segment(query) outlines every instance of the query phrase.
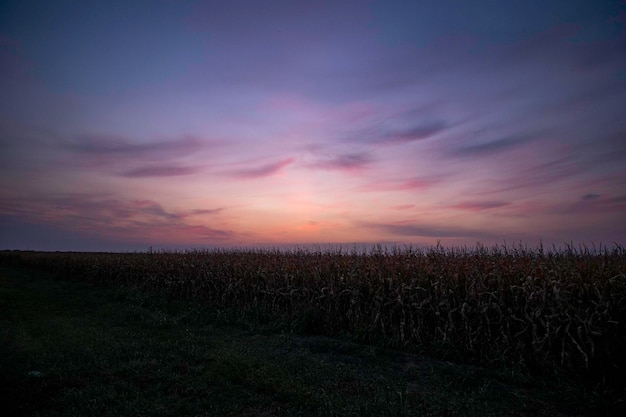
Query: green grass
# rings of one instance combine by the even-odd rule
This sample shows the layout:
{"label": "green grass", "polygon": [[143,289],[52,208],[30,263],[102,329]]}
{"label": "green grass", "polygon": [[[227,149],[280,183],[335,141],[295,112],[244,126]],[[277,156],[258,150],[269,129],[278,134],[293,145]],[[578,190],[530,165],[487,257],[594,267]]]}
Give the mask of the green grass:
{"label": "green grass", "polygon": [[564,386],[553,386],[553,381],[532,381],[510,371],[493,371],[325,337],[277,333],[251,321],[226,324],[214,310],[197,302],[163,298],[136,291],[98,288],[87,284],[57,280],[40,271],[0,267],[0,325],[2,340],[0,355],[0,398],[4,416],[271,416],[275,415],[330,416],[542,416],[577,415],[572,411],[582,405],[580,395]]}

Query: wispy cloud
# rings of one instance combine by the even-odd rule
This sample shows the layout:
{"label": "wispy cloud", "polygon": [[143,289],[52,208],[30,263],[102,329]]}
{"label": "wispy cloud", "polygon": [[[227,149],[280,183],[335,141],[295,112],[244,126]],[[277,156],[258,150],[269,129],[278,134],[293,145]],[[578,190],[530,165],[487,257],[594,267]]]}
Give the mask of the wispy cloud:
{"label": "wispy cloud", "polygon": [[547,215],[553,216],[556,215],[560,216],[562,221],[573,214],[580,223],[585,223],[585,217],[598,217],[597,220],[606,221],[610,221],[620,217],[623,219],[618,222],[626,224],[626,195],[620,195],[614,196],[594,194],[588,194],[578,198],[572,199],[564,199],[555,201],[547,200],[539,200],[516,204],[507,208],[506,215],[509,216],[531,218],[537,218]]}
{"label": "wispy cloud", "polygon": [[602,197],[598,194],[588,193],[590,194],[586,194],[581,197],[582,200],[586,200],[586,201],[590,200],[594,200],[599,198]]}
{"label": "wispy cloud", "polygon": [[579,176],[582,172],[578,164],[569,156],[563,157],[529,167],[516,172],[514,176],[505,176],[493,180],[494,186],[486,193],[488,194],[521,189],[542,187]]}
{"label": "wispy cloud", "polygon": [[112,220],[117,219],[124,220],[144,216],[148,216],[164,220],[177,221],[196,215],[209,214],[216,214],[222,211],[222,208],[210,209],[194,209],[188,210],[168,211],[163,208],[161,204],[152,200],[122,200],[114,197],[85,194],[72,194],[52,199],[51,201],[57,211],[65,212],[69,216],[78,216],[91,219],[96,219],[98,218]]}
{"label": "wispy cloud", "polygon": [[581,160],[585,163],[594,166],[617,167],[618,169],[622,167],[623,163],[626,159],[626,130],[620,129],[610,133],[603,137],[590,137],[584,142],[575,147],[574,151]]}
{"label": "wispy cloud", "polygon": [[404,130],[393,131],[384,135],[374,140],[376,143],[391,144],[399,144],[428,139],[442,131],[448,127],[446,123],[442,122],[435,122],[437,123],[426,124],[417,126]]}
{"label": "wispy cloud", "polygon": [[[138,241],[130,242],[109,237],[97,236],[71,229],[62,224],[56,223],[43,223],[37,218],[25,218],[20,216],[0,214],[0,228],[4,231],[0,236],[0,248],[5,248],[33,250],[60,251],[127,251],[144,250],[154,242],[142,242]],[[31,238],[36,235],[36,239]]]}
{"label": "wispy cloud", "polygon": [[170,166],[148,166],[124,172],[121,176],[131,178],[162,177],[170,177],[191,175],[196,173],[201,169],[198,167],[189,167],[168,165]]}
{"label": "wispy cloud", "polygon": [[64,145],[65,149],[72,153],[86,157],[111,157],[153,160],[170,159],[191,154],[202,148],[203,144],[200,140],[194,137],[186,136],[176,139],[139,143],[127,137],[100,135],[86,135]]}
{"label": "wispy cloud", "polygon": [[622,195],[613,197],[608,196],[604,197],[597,194],[587,194],[579,200],[562,202],[549,205],[545,208],[545,212],[557,214],[586,214],[590,215],[600,213],[610,214],[609,213],[621,214],[626,225],[626,196]]}
{"label": "wispy cloud", "polygon": [[153,141],[139,141],[126,137],[102,135],[87,135],[68,142],[63,142],[56,147],[62,152],[60,161],[67,169],[97,171],[111,175],[129,178],[149,178],[187,176],[199,172],[202,168],[197,162],[193,163],[190,159],[203,150],[216,145],[215,141],[204,141],[192,136],[183,136],[173,139]]}
{"label": "wispy cloud", "polygon": [[[372,120],[370,126],[364,128],[360,130],[354,131],[346,135],[345,140],[351,142],[362,144],[379,145],[397,145],[429,139],[434,136],[450,127],[448,123],[441,121],[430,122],[418,124],[414,124],[415,115],[411,113],[408,114],[403,112],[397,115],[393,115],[377,120]],[[390,127],[385,125],[398,125],[409,126],[404,128]]]}
{"label": "wispy cloud", "polygon": [[358,190],[368,192],[391,191],[422,190],[430,188],[442,181],[441,177],[437,178],[428,176],[426,177],[416,177],[407,179],[397,180],[374,181],[364,185]]}
{"label": "wispy cloud", "polygon": [[168,210],[156,201],[150,200],[127,200],[108,195],[84,194],[70,194],[52,198],[45,201],[41,199],[35,202],[24,201],[1,207],[0,214],[26,219],[33,218],[34,212],[39,223],[63,227],[70,231],[97,235],[107,239],[126,240],[149,240],[162,242],[191,241],[200,242],[203,238],[223,241],[237,238],[238,234],[228,228],[213,227],[211,223],[221,223],[218,219],[224,208]]}
{"label": "wispy cloud", "polygon": [[469,211],[479,211],[497,208],[507,206],[512,203],[505,201],[464,201],[457,204],[448,206],[447,208]]}
{"label": "wispy cloud", "polygon": [[150,200],[133,201],[132,204],[142,208],[145,212],[155,214],[167,219],[176,220],[182,220],[196,216],[216,215],[223,212],[224,208],[205,209],[201,209],[179,210],[171,212],[166,211],[160,204]]}
{"label": "wispy cloud", "polygon": [[245,179],[252,179],[266,177],[273,175],[277,173],[285,168],[295,162],[295,158],[288,158],[280,161],[252,168],[243,169],[235,171],[231,174],[236,178]]}
{"label": "wispy cloud", "polygon": [[438,226],[399,222],[400,223],[362,223],[361,225],[365,227],[375,229],[380,232],[387,234],[399,236],[438,238],[493,238],[495,235],[483,231],[466,229],[461,227],[449,226]]}
{"label": "wispy cloud", "polygon": [[[132,211],[128,212],[129,217],[133,215],[137,211],[143,214],[151,215],[165,219],[170,220],[178,220],[186,216],[181,213],[172,213],[168,212],[159,204],[153,201],[149,200],[137,200],[129,202],[128,206]],[[113,200],[109,202],[116,206],[120,206],[120,201],[116,200]]]}
{"label": "wispy cloud", "polygon": [[221,208],[217,208],[215,209],[197,209],[189,210],[185,212],[187,216],[194,215],[210,215],[219,213],[223,211],[225,209]]}
{"label": "wispy cloud", "polygon": [[447,154],[451,156],[465,158],[469,157],[486,156],[506,151],[523,145],[539,139],[537,135],[531,135],[519,134],[521,135],[511,136],[488,142],[476,143],[471,143],[465,144],[459,147],[448,150]]}
{"label": "wispy cloud", "polygon": [[[185,239],[196,245],[198,238],[287,241],[291,239],[390,240],[392,235],[418,241],[441,237],[469,241],[487,236],[486,232],[535,237],[550,229],[585,239],[597,224],[609,231],[623,223],[626,147],[625,97],[626,40],[621,2],[559,1],[537,14],[529,2],[458,2],[451,11],[449,1],[395,2],[332,1],[304,2],[277,0],[274,8],[256,0],[233,2],[154,2],[150,19],[120,19],[119,10],[85,7],[60,22],[43,5],[36,24],[25,31],[20,23],[32,21],[28,8],[12,8],[12,24],[0,37],[0,213],[59,225],[59,230],[86,229],[109,236]],[[358,219],[378,222],[365,227],[354,227]],[[35,65],[48,70],[38,75]],[[153,34],[147,43],[141,33]]]}
{"label": "wispy cloud", "polygon": [[176,232],[184,235],[197,236],[205,239],[209,242],[218,241],[220,242],[227,241],[236,237],[238,235],[230,230],[218,229],[202,225],[183,225],[179,227],[178,226]]}
{"label": "wispy cloud", "polygon": [[373,162],[373,158],[367,153],[363,152],[361,153],[352,153],[342,154],[332,157],[324,159],[321,159],[309,165],[310,168],[313,168],[327,170],[336,170],[347,171],[358,170],[364,168]]}

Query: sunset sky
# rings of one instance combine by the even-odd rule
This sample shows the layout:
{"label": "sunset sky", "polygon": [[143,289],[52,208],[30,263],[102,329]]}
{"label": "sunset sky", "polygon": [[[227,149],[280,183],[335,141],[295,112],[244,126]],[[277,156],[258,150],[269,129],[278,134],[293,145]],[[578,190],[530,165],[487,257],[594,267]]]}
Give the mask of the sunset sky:
{"label": "sunset sky", "polygon": [[626,243],[626,1],[495,0],[359,1],[240,0],[210,1],[49,1],[7,0],[0,2],[0,249],[71,250],[143,250],[153,248],[187,248],[370,243],[428,245],[518,244]]}

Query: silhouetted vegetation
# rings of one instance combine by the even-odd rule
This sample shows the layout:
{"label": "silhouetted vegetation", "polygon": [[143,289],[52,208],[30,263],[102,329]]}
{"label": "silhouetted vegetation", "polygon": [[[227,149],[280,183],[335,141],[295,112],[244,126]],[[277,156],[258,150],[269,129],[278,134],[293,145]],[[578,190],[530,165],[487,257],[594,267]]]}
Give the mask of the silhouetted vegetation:
{"label": "silhouetted vegetation", "polygon": [[252,321],[277,329],[300,333],[344,337],[374,345],[428,353],[442,359],[485,365],[531,376],[545,376],[573,381],[583,387],[589,400],[608,410],[617,410],[624,405],[626,358],[626,253],[622,247],[594,249],[569,247],[565,250],[551,250],[501,247],[447,248],[439,246],[425,250],[410,247],[388,250],[378,247],[366,253],[337,249],[324,251],[228,250],[112,254],[94,253],[1,253],[1,263],[41,268],[64,280],[85,281],[101,285],[130,288],[170,297],[197,300],[230,321]]}

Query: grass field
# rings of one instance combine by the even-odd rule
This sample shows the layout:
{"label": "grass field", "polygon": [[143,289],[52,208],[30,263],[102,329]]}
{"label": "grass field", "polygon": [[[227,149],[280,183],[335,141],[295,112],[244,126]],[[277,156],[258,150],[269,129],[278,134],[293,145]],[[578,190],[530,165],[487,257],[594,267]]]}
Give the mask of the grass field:
{"label": "grass field", "polygon": [[482,248],[463,250],[436,248],[423,252],[411,249],[389,252],[378,250],[365,254],[339,252],[211,251],[111,254],[3,252],[0,258],[2,268],[3,374],[6,400],[16,414],[47,415],[374,415],[615,415],[623,410],[626,258],[620,247],[611,250],[554,252]]}

